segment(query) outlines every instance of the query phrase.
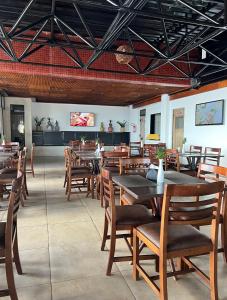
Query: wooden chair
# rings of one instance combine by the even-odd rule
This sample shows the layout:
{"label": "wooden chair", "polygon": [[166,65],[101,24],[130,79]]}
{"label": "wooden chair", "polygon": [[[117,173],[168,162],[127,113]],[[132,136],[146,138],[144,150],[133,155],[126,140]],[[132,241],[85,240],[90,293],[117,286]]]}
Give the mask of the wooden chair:
{"label": "wooden chair", "polygon": [[142,156],[143,152],[142,154],[141,142],[139,141],[137,142],[130,142],[129,146],[130,148],[130,156]]}
{"label": "wooden chair", "polygon": [[190,145],[190,150],[188,151],[193,152],[197,152],[201,154],[202,152],[202,146],[198,146]]}
{"label": "wooden chair", "polygon": [[[140,274],[146,281],[160,299],[163,300],[168,300],[167,283],[167,277],[179,274],[183,274],[195,271],[210,287],[211,300],[218,300],[217,279],[217,259],[218,227],[222,195],[224,188],[224,182],[213,182],[215,183],[191,185],[179,185],[171,184],[165,186],[161,217],[161,222],[154,224],[145,224],[134,229],[133,252],[133,276],[136,281]],[[149,249],[159,257],[159,276],[149,276],[139,262],[139,242],[144,243]],[[210,258],[210,278],[206,275],[191,261],[189,257],[202,255],[209,254]],[[167,273],[167,259],[179,258],[188,267],[178,271]],[[211,232],[210,237],[202,233],[194,227],[202,222],[211,224]],[[202,199],[199,202],[191,201],[189,197],[208,197],[214,194],[217,194],[211,199]],[[160,282],[159,287],[154,281],[159,279]],[[174,201],[174,197],[178,197],[178,202]],[[187,202],[184,198],[187,197]]]}
{"label": "wooden chair", "polygon": [[0,222],[0,256],[1,260],[0,262],[5,264],[7,284],[8,288],[0,291],[0,297],[10,296],[11,300],[18,300],[15,284],[13,270],[13,263],[15,263],[16,269],[18,274],[22,276],[22,270],[19,255],[18,247],[17,224],[17,213],[19,209],[21,195],[22,183],[22,174],[18,172],[18,178],[13,180],[12,186],[12,190],[10,194],[7,214],[7,218],[5,222]]}
{"label": "wooden chair", "polygon": [[[204,163],[209,164],[216,164],[218,167],[220,164],[220,157],[205,157],[204,159]],[[221,148],[215,148],[209,147],[205,147],[205,152],[206,156],[208,154],[212,154],[212,155],[216,154],[217,155],[221,155]]]}
{"label": "wooden chair", "polygon": [[180,163],[180,159],[179,154],[177,149],[166,149],[166,153],[164,162],[165,166],[165,171],[170,170],[168,169],[174,170],[178,172],[182,172],[187,173],[191,175],[195,175],[190,173],[192,173],[190,169]]}
{"label": "wooden chair", "polygon": [[30,168],[27,168],[27,165],[29,164],[26,164],[26,173],[31,173],[33,177],[35,177],[34,166],[34,158],[35,148],[35,144],[33,143],[31,148],[31,152],[29,161],[27,162],[30,164]]}
{"label": "wooden chair", "polygon": [[[223,252],[223,257],[225,262],[227,263],[227,238],[226,240],[227,234],[227,182],[227,169],[226,167],[207,164],[200,164],[198,170],[197,177],[206,181],[211,182],[220,181],[224,181],[225,183],[225,189],[223,197],[223,202],[221,208],[221,215],[219,221],[221,225],[221,248],[218,249],[218,252]],[[206,224],[200,224],[200,226],[204,225],[208,225]]]}
{"label": "wooden chair", "polygon": [[114,172],[118,172],[119,174],[120,160],[120,159],[125,157],[125,158],[129,157],[129,152],[121,151],[102,151],[101,154],[101,166],[110,169],[111,167],[113,171],[114,169]]}
{"label": "wooden chair", "polygon": [[[112,266],[114,262],[127,261],[132,261],[132,249],[128,238],[132,238],[132,231],[134,226],[151,222],[156,222],[157,218],[153,217],[149,211],[145,206],[141,205],[127,206],[115,206],[114,190],[113,183],[111,178],[110,171],[102,169],[101,174],[103,185],[105,209],[104,230],[101,248],[102,251],[104,251],[106,240],[110,239],[110,244],[109,257],[106,275],[111,275]],[[125,241],[129,249],[131,255],[127,256],[120,256],[116,257],[115,254],[116,239],[118,239],[122,237]],[[125,231],[129,231],[129,233],[125,233],[117,234],[118,231]],[[110,224],[110,234],[108,234],[108,228]]]}
{"label": "wooden chair", "polygon": [[79,161],[76,156],[74,151],[70,148],[68,147],[64,149],[65,167],[65,172],[64,183],[63,187],[67,186],[66,185],[68,173],[67,174],[68,170],[69,164],[71,164],[71,168],[72,170],[76,170],[81,169],[88,170],[88,168],[87,166],[79,165]]}
{"label": "wooden chair", "polygon": [[119,162],[120,168],[120,175],[127,174],[140,174],[145,175],[148,170],[151,163],[150,158],[146,157],[148,158],[130,157],[132,158],[120,158]]}
{"label": "wooden chair", "polygon": [[21,151],[20,151],[18,160],[17,164],[17,168],[5,168],[0,171],[0,181],[5,182],[3,190],[2,189],[1,194],[4,193],[4,192],[9,194],[12,188],[12,181],[17,178],[19,173],[23,174],[22,175],[22,190],[21,205],[24,206],[24,200],[26,200],[28,193],[27,189],[26,174],[26,152],[27,151],[23,150]]}
{"label": "wooden chair", "polygon": [[[67,173],[66,186],[66,190],[67,200],[70,201],[70,198],[72,194],[85,193],[87,193],[87,197],[90,192],[93,200],[94,196],[94,176],[91,171],[89,167],[77,168],[76,169],[72,168],[72,158],[71,153],[72,152],[68,151],[68,160]],[[88,189],[84,191],[83,190],[84,188]]]}

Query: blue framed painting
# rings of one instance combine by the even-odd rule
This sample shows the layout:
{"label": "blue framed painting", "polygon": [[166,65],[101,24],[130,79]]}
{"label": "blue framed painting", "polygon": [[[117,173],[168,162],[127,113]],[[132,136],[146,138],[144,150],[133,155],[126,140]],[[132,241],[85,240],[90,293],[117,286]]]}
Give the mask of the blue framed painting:
{"label": "blue framed painting", "polygon": [[221,100],[213,101],[204,103],[196,104],[195,121],[195,126],[214,125],[222,125],[224,121],[224,101],[223,99]]}

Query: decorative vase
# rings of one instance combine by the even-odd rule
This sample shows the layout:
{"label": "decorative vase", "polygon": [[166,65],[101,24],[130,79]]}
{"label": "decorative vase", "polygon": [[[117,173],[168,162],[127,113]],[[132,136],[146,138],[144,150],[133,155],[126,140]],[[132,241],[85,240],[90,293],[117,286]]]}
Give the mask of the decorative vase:
{"label": "decorative vase", "polygon": [[113,127],[111,119],[109,122],[108,131],[110,133],[114,132],[113,131]]}
{"label": "decorative vase", "polygon": [[36,131],[42,131],[42,127],[38,125],[36,127]]}
{"label": "decorative vase", "polygon": [[100,132],[104,132],[105,130],[104,123],[102,121],[100,124]]}
{"label": "decorative vase", "polygon": [[120,132],[123,132],[121,133],[125,132],[125,127],[120,127]]}
{"label": "decorative vase", "polygon": [[163,163],[163,159],[159,159],[159,164],[157,178],[157,183],[163,183],[164,181],[164,176]]}

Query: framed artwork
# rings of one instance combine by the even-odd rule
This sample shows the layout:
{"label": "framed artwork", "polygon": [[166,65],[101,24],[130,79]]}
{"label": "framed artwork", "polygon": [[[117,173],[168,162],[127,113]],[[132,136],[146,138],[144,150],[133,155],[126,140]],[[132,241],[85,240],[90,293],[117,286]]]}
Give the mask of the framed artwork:
{"label": "framed artwork", "polygon": [[214,101],[203,103],[201,103],[196,105],[195,118],[195,126],[214,125],[222,125],[224,120],[224,100],[216,100],[218,101]]}

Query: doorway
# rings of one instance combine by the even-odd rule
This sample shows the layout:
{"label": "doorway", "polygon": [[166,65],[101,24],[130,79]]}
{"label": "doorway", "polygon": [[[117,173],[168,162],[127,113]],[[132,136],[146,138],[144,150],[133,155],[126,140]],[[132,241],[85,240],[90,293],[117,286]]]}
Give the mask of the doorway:
{"label": "doorway", "polygon": [[176,149],[180,147],[181,149],[182,147],[184,136],[184,108],[180,108],[182,109],[174,109],[173,112],[173,130],[172,134],[173,138],[172,143],[172,147]]}
{"label": "doorway", "polygon": [[25,144],[25,133],[24,114],[24,105],[10,105],[10,111],[11,129],[11,141],[14,142],[19,142],[20,146],[24,146]]}
{"label": "doorway", "polygon": [[146,109],[142,109],[144,110],[140,110],[140,139],[142,144],[146,143],[145,142],[145,125],[146,113]]}

